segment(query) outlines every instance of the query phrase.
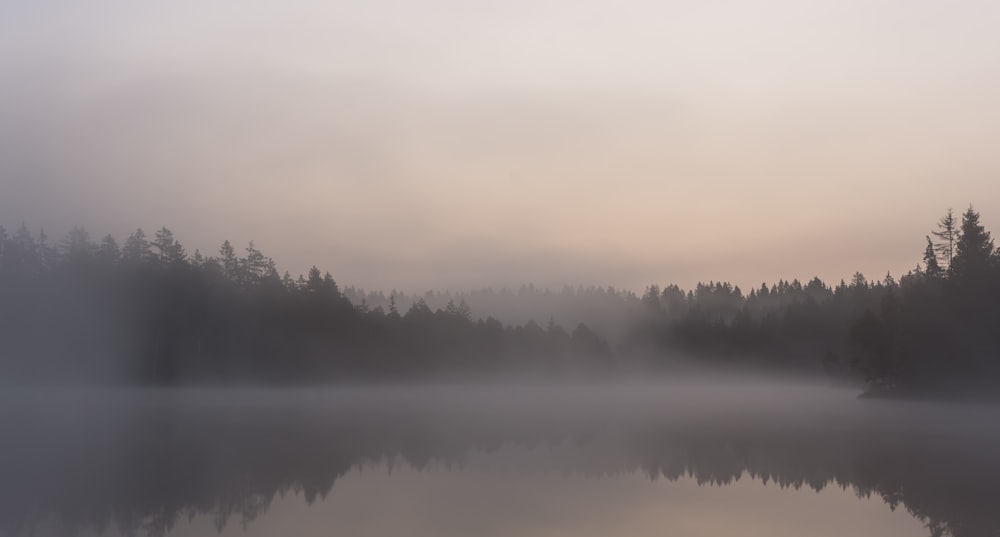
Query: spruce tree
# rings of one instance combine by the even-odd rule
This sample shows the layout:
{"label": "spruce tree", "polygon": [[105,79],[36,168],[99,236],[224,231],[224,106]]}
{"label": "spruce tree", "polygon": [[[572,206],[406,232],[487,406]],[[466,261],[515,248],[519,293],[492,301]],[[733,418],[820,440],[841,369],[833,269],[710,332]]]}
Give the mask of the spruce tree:
{"label": "spruce tree", "polygon": [[938,257],[933,243],[929,236],[926,237],[927,243],[924,253],[923,259],[925,266],[925,274],[930,277],[935,278],[942,276],[943,272],[938,262]]}
{"label": "spruce tree", "polygon": [[959,233],[958,226],[952,210],[949,208],[945,216],[940,219],[938,225],[939,230],[931,233],[942,241],[935,245],[935,250],[943,259],[947,265],[945,269],[950,270],[955,253],[955,248]]}
{"label": "spruce tree", "polygon": [[971,206],[962,216],[960,234],[956,242],[955,255],[952,261],[951,272],[957,278],[969,279],[982,277],[991,266],[994,252],[994,245],[990,234],[980,223],[980,215]]}

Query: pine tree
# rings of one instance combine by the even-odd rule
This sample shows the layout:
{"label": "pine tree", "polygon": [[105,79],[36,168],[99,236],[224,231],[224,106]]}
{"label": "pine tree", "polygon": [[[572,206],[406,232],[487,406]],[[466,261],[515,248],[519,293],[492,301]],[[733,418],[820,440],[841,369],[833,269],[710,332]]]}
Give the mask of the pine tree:
{"label": "pine tree", "polygon": [[939,230],[931,233],[942,241],[934,245],[935,249],[943,258],[946,263],[945,270],[950,270],[952,262],[956,252],[956,244],[959,232],[957,222],[953,214],[953,210],[949,208],[945,216],[940,219],[938,225]]}
{"label": "pine tree", "polygon": [[122,257],[125,262],[132,265],[143,263],[151,259],[153,254],[150,249],[150,245],[142,228],[137,228],[127,239],[122,250]]}
{"label": "pine tree", "polygon": [[170,266],[180,264],[187,258],[182,245],[176,241],[172,232],[164,226],[156,234],[151,246],[157,250],[157,258],[161,264]]}
{"label": "pine tree", "polygon": [[223,274],[227,279],[236,280],[239,268],[239,262],[231,243],[226,239],[221,246],[219,251]]}
{"label": "pine tree", "polygon": [[925,274],[930,277],[935,278],[942,276],[943,271],[938,262],[938,256],[931,238],[928,236],[926,237],[927,243],[924,253],[923,259],[925,266]]}
{"label": "pine tree", "polygon": [[116,263],[120,259],[121,253],[117,242],[112,235],[108,234],[102,239],[98,249],[98,256],[101,261],[110,264]]}
{"label": "pine tree", "polygon": [[97,250],[97,245],[93,244],[90,240],[88,232],[82,226],[74,226],[59,246],[65,257],[70,263],[79,265],[86,264],[93,256]]}
{"label": "pine tree", "polygon": [[951,272],[957,278],[977,278],[983,276],[991,266],[994,253],[994,244],[989,232],[980,224],[980,216],[970,204],[969,209],[963,214],[960,233],[955,248],[955,255],[952,261]]}
{"label": "pine tree", "polygon": [[255,246],[254,242],[251,241],[246,249],[247,255],[242,261],[243,268],[242,272],[248,283],[256,283],[266,275],[268,271],[268,259]]}

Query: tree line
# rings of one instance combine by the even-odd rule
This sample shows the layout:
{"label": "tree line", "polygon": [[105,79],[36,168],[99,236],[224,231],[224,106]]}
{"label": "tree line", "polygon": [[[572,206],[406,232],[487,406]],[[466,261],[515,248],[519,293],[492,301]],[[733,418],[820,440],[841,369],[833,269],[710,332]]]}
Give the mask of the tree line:
{"label": "tree line", "polygon": [[991,395],[1000,383],[1000,252],[980,221],[980,214],[970,206],[959,218],[950,210],[938,221],[937,229],[928,236],[921,263],[898,279],[887,273],[882,280],[871,281],[858,272],[849,281],[830,286],[816,277],[805,284],[795,281],[762,286],[747,293],[727,283],[701,284],[686,293],[674,286],[648,288],[640,301],[645,308],[622,347],[635,351],[645,351],[657,360],[666,353],[684,350],[701,362],[752,367],[821,371],[843,378],[858,378],[865,382],[871,394],[950,395]]}
{"label": "tree line", "polygon": [[150,238],[139,228],[120,245],[111,235],[94,242],[84,228],[74,228],[62,241],[50,245],[43,233],[35,236],[23,225],[11,235],[0,227],[0,377],[9,382],[101,382],[153,385],[192,383],[319,383],[361,381],[389,381],[491,374],[541,376],[591,375],[609,369],[612,355],[607,344],[582,323],[569,331],[552,322],[505,326],[493,318],[475,319],[466,303],[450,303],[436,310],[417,300],[404,312],[391,303],[388,308],[351,304],[330,274],[313,267],[303,276],[279,275],[275,263],[250,242],[242,255],[226,240],[216,256],[188,255],[169,229],[163,227]]}
{"label": "tree line", "polygon": [[331,275],[314,267],[299,277],[279,273],[273,260],[251,243],[240,253],[226,240],[215,255],[189,254],[165,226],[150,238],[139,228],[120,246],[110,234],[96,242],[79,226],[56,244],[22,226],[10,235],[0,227],[0,331],[4,379],[79,380],[150,384],[245,382],[285,383],[390,380],[472,376],[601,377],[668,370],[687,365],[753,368],[823,374],[864,381],[872,393],[941,393],[973,390],[987,394],[1000,380],[1000,255],[972,206],[958,217],[950,209],[928,238],[920,265],[897,279],[890,275],[870,281],[861,272],[832,286],[819,279],[783,281],[745,291],[727,282],[700,283],[688,291],[676,285],[650,286],[641,295],[612,288],[565,288],[557,292],[526,286],[517,291],[485,289],[470,293],[387,294],[339,287]]}

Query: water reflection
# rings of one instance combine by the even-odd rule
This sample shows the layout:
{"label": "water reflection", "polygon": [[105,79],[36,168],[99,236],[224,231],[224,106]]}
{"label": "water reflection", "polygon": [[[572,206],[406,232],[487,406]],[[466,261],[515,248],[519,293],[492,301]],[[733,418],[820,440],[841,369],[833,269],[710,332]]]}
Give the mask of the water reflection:
{"label": "water reflection", "polygon": [[[880,500],[859,500],[850,492],[832,486],[819,493],[782,488],[745,477],[729,486],[699,486],[693,478],[649,480],[637,473],[598,477],[572,474],[503,473],[466,467],[456,472],[433,464],[419,471],[399,464],[389,473],[385,465],[350,470],[325,497],[309,505],[300,494],[276,495],[266,512],[245,527],[233,520],[220,532],[223,537],[262,537],[286,535],[325,537],[329,535],[433,537],[450,536],[545,536],[600,537],[623,534],[632,537],[692,536],[829,537],[876,535],[883,537],[902,537],[926,534],[920,523],[901,510],[893,512]],[[191,537],[217,534],[210,516],[196,516],[190,521],[183,517],[169,535],[173,537]]]}
{"label": "water reflection", "polygon": [[[777,520],[789,531],[813,520],[817,534],[826,515],[841,521],[840,532],[867,519],[858,501],[843,516],[833,505],[859,495],[880,499],[919,520],[917,535],[987,536],[1000,532],[998,414],[993,408],[862,401],[833,390],[731,386],[710,387],[619,386],[615,387],[337,390],[302,392],[205,391],[4,393],[0,415],[4,436],[0,449],[0,527],[6,534],[99,532],[129,535],[200,535],[198,528],[229,532],[260,531],[283,519],[286,527],[309,518],[287,516],[297,506],[328,498],[314,514],[353,505],[349,513],[369,513],[367,520],[422,520],[457,521],[452,534],[480,534],[506,520],[506,534],[525,533],[508,525],[526,519],[543,524],[546,535],[576,534],[579,521],[594,517],[609,533],[626,526],[644,535],[642,528],[689,522],[688,534],[738,520],[749,512],[759,521]],[[824,490],[820,504],[803,508],[798,490]],[[341,516],[324,528],[356,533]],[[290,526],[281,532],[302,535],[306,528]],[[448,530],[427,524],[427,535]],[[871,534],[890,534],[886,527],[873,527]]]}

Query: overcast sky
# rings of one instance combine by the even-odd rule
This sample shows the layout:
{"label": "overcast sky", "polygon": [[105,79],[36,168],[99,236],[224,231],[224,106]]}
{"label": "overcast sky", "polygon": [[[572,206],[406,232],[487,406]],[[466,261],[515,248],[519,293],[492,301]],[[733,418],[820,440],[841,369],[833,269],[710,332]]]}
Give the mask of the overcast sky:
{"label": "overcast sky", "polygon": [[817,275],[835,282],[860,269],[873,278],[915,267],[926,235],[944,210],[975,204],[989,229],[1000,230],[1000,4],[992,1],[858,0],[793,1],[383,0],[346,1],[172,0],[6,0],[0,4],[0,224],[12,228],[23,222],[59,236],[76,224],[123,239],[132,229],[170,227],[188,250],[216,251],[223,238],[242,245],[251,239],[293,275],[319,264],[343,284],[411,290],[512,285],[602,284],[641,289],[645,284],[725,279],[744,285]]}

